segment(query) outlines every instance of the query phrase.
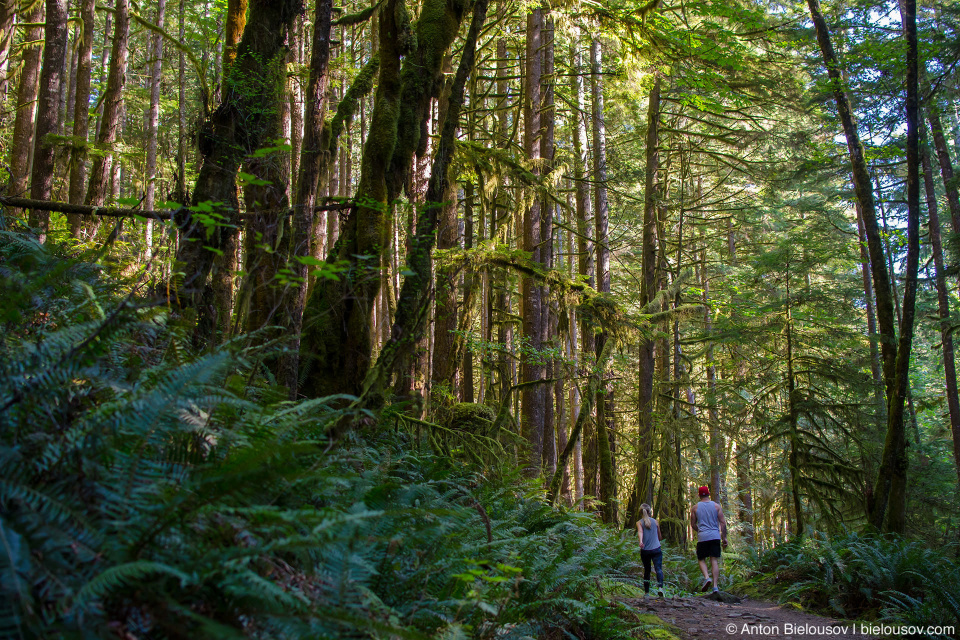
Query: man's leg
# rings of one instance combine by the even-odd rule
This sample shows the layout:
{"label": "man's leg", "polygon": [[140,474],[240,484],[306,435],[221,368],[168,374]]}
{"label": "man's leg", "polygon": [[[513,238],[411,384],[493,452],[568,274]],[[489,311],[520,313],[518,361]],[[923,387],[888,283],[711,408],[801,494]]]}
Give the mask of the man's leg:
{"label": "man's leg", "polygon": [[718,590],[719,584],[719,559],[715,557],[710,558],[712,562],[713,584],[714,590]]}
{"label": "man's leg", "polygon": [[709,575],[706,562],[706,561],[702,559],[698,561],[702,573],[705,581],[709,579]]}

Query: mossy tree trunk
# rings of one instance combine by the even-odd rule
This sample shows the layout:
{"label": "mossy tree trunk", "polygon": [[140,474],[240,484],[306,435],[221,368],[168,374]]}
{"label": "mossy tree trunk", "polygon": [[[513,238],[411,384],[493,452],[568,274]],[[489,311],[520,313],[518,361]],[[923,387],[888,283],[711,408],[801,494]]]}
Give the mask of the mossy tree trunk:
{"label": "mossy tree trunk", "polygon": [[126,81],[127,64],[129,53],[128,41],[129,37],[129,0],[116,0],[114,15],[114,33],[111,51],[106,90],[102,99],[103,110],[99,125],[96,143],[97,153],[94,157],[90,171],[89,182],[84,204],[101,207],[108,199],[111,170],[115,160],[113,149],[118,140],[122,125],[121,118],[123,102],[123,91]]}
{"label": "mossy tree trunk", "polygon": [[[30,174],[30,163],[35,123],[36,102],[39,89],[40,66],[42,53],[41,41],[43,36],[43,26],[29,26],[24,33],[25,43],[22,55],[20,78],[16,96],[14,128],[12,136],[10,163],[11,181],[9,195],[24,196],[28,193]],[[44,4],[36,1],[28,13],[20,15],[21,21],[33,25],[39,25],[43,20]]]}
{"label": "mossy tree trunk", "polygon": [[[203,161],[195,186],[192,201],[195,210],[179,218],[182,240],[176,259],[182,264],[183,278],[176,285],[177,303],[183,307],[196,310],[198,315],[197,340],[205,343],[215,338],[215,326],[224,326],[224,318],[218,318],[212,289],[207,284],[217,254],[233,251],[239,205],[236,176],[244,159],[270,142],[268,138],[279,130],[279,100],[283,99],[288,35],[303,4],[298,0],[270,1],[256,0],[250,3],[249,20],[238,46],[236,59],[226,70],[221,103],[203,126],[200,149]],[[285,199],[272,192],[258,197],[270,206],[286,207]],[[273,182],[278,177],[262,165],[254,165],[251,169],[265,173],[258,180]],[[223,275],[232,279],[233,273]]]}
{"label": "mossy tree trunk", "polygon": [[[389,388],[393,377],[403,373],[399,370],[409,358],[425,331],[430,309],[432,258],[443,195],[451,183],[450,167],[456,142],[456,131],[463,106],[466,81],[474,66],[477,40],[486,18],[488,0],[476,0],[473,11],[473,16],[450,93],[442,130],[437,145],[425,199],[407,257],[408,272],[404,278],[397,307],[397,314],[391,337],[382,349],[375,365],[368,373],[363,385],[361,405],[370,409],[382,406],[384,395]],[[387,24],[381,21],[381,29],[388,30]]]}
{"label": "mossy tree trunk", "polygon": [[[656,271],[658,238],[657,219],[659,184],[657,174],[659,170],[659,132],[661,79],[657,74],[650,91],[648,106],[643,228],[642,233],[642,272],[639,305],[644,306],[652,302],[656,294]],[[638,387],[639,428],[638,437],[639,442],[636,481],[631,502],[637,510],[641,502],[650,502],[652,496],[651,467],[652,443],[654,438],[653,409],[653,381],[655,365],[653,339],[644,339],[640,344]],[[634,522],[639,516],[638,511],[631,511],[629,516]]]}
{"label": "mossy tree trunk", "polygon": [[390,0],[381,8],[379,16],[379,80],[361,163],[361,175],[351,208],[342,226],[338,240],[327,260],[350,265],[340,279],[321,282],[314,289],[307,304],[301,345],[302,373],[305,394],[312,397],[334,393],[360,393],[364,379],[370,367],[372,352],[371,316],[380,288],[381,258],[387,239],[390,203],[400,194],[408,180],[414,154],[424,150],[428,140],[419,134],[429,115],[429,103],[438,94],[442,61],[458,32],[467,4],[460,0],[425,0],[415,27],[411,30],[405,4],[396,0]]}
{"label": "mossy tree trunk", "polygon": [[[68,37],[66,0],[46,0],[46,17],[44,29],[43,65],[40,77],[40,87],[38,99],[36,129],[34,139],[34,156],[31,181],[31,198],[37,200],[50,200],[54,178],[55,148],[49,136],[59,133],[59,103],[64,82],[63,69],[66,58]],[[30,226],[41,230],[40,241],[44,242],[49,226],[49,211],[31,210],[29,218]]]}
{"label": "mossy tree trunk", "polygon": [[[95,0],[82,0],[80,7],[81,29],[82,34],[78,48],[73,129],[73,142],[71,150],[69,195],[67,200],[72,204],[82,204],[84,200],[86,181],[87,142],[89,137],[89,105],[91,85],[93,37],[95,26]],[[70,215],[68,219],[71,234],[75,237],[80,237],[82,229],[82,218],[78,215]]]}
{"label": "mossy tree trunk", "polygon": [[333,0],[316,0],[310,66],[310,76],[305,97],[304,131],[294,203],[292,248],[293,274],[296,281],[291,303],[289,327],[294,339],[290,353],[282,357],[280,367],[280,377],[295,399],[298,387],[300,335],[306,301],[309,266],[302,260],[314,255],[311,245],[315,217],[314,213],[322,165],[329,152],[324,143],[324,118],[329,82],[329,71],[331,28]]}

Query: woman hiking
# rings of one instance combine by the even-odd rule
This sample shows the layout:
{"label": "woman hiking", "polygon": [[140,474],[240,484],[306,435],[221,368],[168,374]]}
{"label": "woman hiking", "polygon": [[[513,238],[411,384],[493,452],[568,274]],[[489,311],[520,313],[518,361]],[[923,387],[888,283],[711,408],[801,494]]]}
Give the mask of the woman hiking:
{"label": "woman hiking", "polygon": [[641,506],[642,519],[636,523],[641,552],[641,557],[644,568],[644,591],[645,595],[649,593],[651,564],[652,563],[656,573],[658,584],[658,596],[664,597],[663,586],[664,582],[662,564],[661,534],[659,524],[652,516],[652,508],[644,502]]}

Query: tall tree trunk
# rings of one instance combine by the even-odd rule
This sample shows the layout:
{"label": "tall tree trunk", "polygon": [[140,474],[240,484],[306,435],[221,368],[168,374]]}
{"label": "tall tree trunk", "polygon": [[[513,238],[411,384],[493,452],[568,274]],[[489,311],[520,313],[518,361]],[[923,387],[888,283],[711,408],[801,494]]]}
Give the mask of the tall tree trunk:
{"label": "tall tree trunk", "polygon": [[960,254],[960,197],[954,177],[954,173],[951,158],[945,137],[939,111],[935,101],[931,99],[927,108],[928,119],[930,123],[932,136],[936,152],[950,212],[955,242],[959,245],[954,249]]}
{"label": "tall tree trunk", "polygon": [[[890,280],[877,219],[872,189],[863,149],[842,80],[839,62],[833,48],[826,22],[820,9],[819,0],[807,0],[828,74],[834,86],[834,95],[850,154],[854,187],[861,209],[867,241],[873,278],[888,412],[887,432],[883,457],[874,494],[868,506],[870,521],[878,528],[882,528],[893,484],[899,492],[906,472],[905,442],[903,423],[903,408],[907,383],[906,369],[903,376],[898,376],[900,356],[896,340],[894,307]],[[908,315],[910,336],[904,338],[901,333],[901,347],[906,342],[908,353],[912,337],[913,307],[907,312],[906,297],[915,295],[915,272],[911,291],[908,258],[908,273],[902,326],[907,324]],[[908,54],[908,66],[912,65],[913,71],[908,71],[908,104],[916,87],[916,51]],[[919,184],[916,180],[917,210],[919,205]],[[911,22],[915,31],[915,12],[906,22]],[[915,40],[915,32],[913,37],[908,36],[908,50],[911,39]],[[904,385],[904,393],[900,393],[900,382]],[[913,153],[908,142],[908,156]],[[898,476],[897,483],[893,482],[894,473]],[[908,129],[911,116],[908,107]],[[915,129],[909,135],[916,136]],[[894,511],[901,509],[898,503]],[[893,520],[901,520],[897,514]],[[911,78],[915,86],[910,87]]]}
{"label": "tall tree trunk", "polygon": [[755,539],[753,498],[750,478],[749,451],[743,442],[738,441],[735,462],[737,478],[739,507],[738,512],[738,519],[741,525],[741,534],[748,545],[754,545]]}
{"label": "tall tree trunk", "polygon": [[[210,215],[193,213],[178,218],[183,240],[176,259],[183,264],[183,277],[176,286],[177,300],[181,307],[198,310],[198,325],[195,339],[200,343],[212,340],[219,320],[207,282],[217,252],[235,256],[232,243],[237,236],[233,228],[239,208],[236,179],[242,161],[261,147],[272,136],[277,137],[279,129],[279,102],[284,96],[287,37],[300,7],[299,0],[276,2],[257,0],[250,4],[250,19],[238,46],[236,59],[225,71],[223,101],[203,126],[200,149],[203,160],[192,198],[193,204],[213,208],[227,223],[206,227]],[[282,184],[278,190],[252,196],[275,210],[287,206]],[[257,178],[273,183],[278,176],[258,165],[251,169],[264,173]]]}
{"label": "tall tree trunk", "polygon": [[[454,390],[454,382],[457,366],[454,356],[458,311],[457,306],[457,286],[459,278],[459,270],[439,265],[435,269],[434,347],[432,355],[431,389],[442,385],[448,393],[452,394]],[[459,226],[457,218],[457,201],[456,184],[454,182],[449,191],[443,197],[436,242],[436,250],[451,250],[459,246]]]}
{"label": "tall tree trunk", "polygon": [[786,316],[785,321],[786,329],[787,365],[788,415],[788,453],[791,495],[793,500],[795,531],[798,538],[804,535],[805,521],[801,498],[799,457],[801,445],[799,438],[799,407],[801,400],[796,384],[795,357],[793,346],[793,327],[790,282],[790,262],[786,266]]}
{"label": "tall tree trunk", "polygon": [[239,45],[245,30],[249,0],[227,0],[227,12],[224,30],[223,55],[222,63],[225,77],[228,68],[236,59]]}
{"label": "tall tree trunk", "polygon": [[[606,184],[607,180],[606,135],[603,106],[602,53],[600,38],[594,37],[591,42],[590,56],[591,66],[591,84],[594,161],[596,252],[597,291],[609,295],[611,288],[609,233],[609,208]],[[597,434],[600,477],[599,497],[603,504],[602,513],[604,522],[617,523],[617,509],[616,480],[614,469],[614,449],[611,442],[614,425],[613,416],[613,391],[609,383],[603,380],[597,396]],[[598,357],[606,344],[612,338],[606,330],[597,335],[596,350]]]}
{"label": "tall tree trunk", "polygon": [[[11,156],[10,163],[11,179],[10,194],[16,196],[25,196],[28,192],[30,176],[31,155],[34,145],[34,136],[36,107],[39,85],[43,30],[43,26],[29,26],[24,33],[24,47],[22,57],[22,66],[16,101],[16,113],[11,144]],[[44,3],[37,1],[28,13],[22,15],[23,22],[30,24],[38,24],[43,22]]]}
{"label": "tall tree trunk", "polygon": [[[556,124],[555,115],[555,27],[552,15],[548,11],[544,16],[544,25],[542,36],[541,113],[540,123],[541,127],[540,150],[542,161],[542,172],[546,175],[553,171],[554,165]],[[544,413],[543,434],[542,467],[551,475],[555,472],[557,463],[556,428],[554,394],[554,385],[547,383],[542,386],[542,400]],[[540,229],[540,262],[544,270],[552,270],[554,265],[554,218],[556,205],[548,199],[542,199],[540,205],[541,224]],[[554,336],[550,329],[553,325],[550,286],[540,283],[539,288],[540,307],[539,342],[544,349],[555,347]],[[544,372],[544,379],[552,379],[554,375],[553,363],[547,362]]]}
{"label": "tall tree trunk", "polygon": [[324,140],[325,114],[329,81],[332,0],[316,0],[310,66],[310,74],[305,97],[304,131],[294,203],[292,251],[294,275],[298,283],[293,295],[290,313],[290,330],[293,336],[290,352],[282,358],[280,368],[282,381],[289,389],[292,399],[296,397],[298,386],[300,336],[303,326],[303,315],[307,297],[309,267],[306,260],[315,254],[310,245],[315,216],[314,211],[322,165],[329,149]]}
{"label": "tall tree trunk", "polygon": [[904,0],[904,33],[907,44],[906,102],[907,137],[906,151],[907,161],[907,250],[902,311],[899,340],[896,351],[895,375],[892,393],[888,394],[888,424],[883,456],[876,485],[874,507],[869,519],[875,527],[900,534],[904,533],[906,524],[906,477],[908,461],[906,447],[904,412],[909,385],[909,367],[913,336],[919,262],[920,179],[919,128],[920,124],[918,47],[916,25],[916,0]]}
{"label": "tall tree trunk", "polygon": [[[658,74],[649,93],[646,144],[646,164],[643,225],[641,245],[642,257],[642,271],[640,297],[640,306],[644,307],[652,302],[656,294],[656,274],[658,239],[657,218],[659,186],[657,175],[659,168],[659,129],[661,80]],[[640,503],[652,499],[651,462],[654,433],[653,415],[653,381],[655,365],[654,354],[654,339],[646,339],[640,343],[638,384],[639,440],[636,483],[632,500],[638,510]],[[629,518],[635,521],[639,515],[638,511],[631,511]]]}
{"label": "tall tree trunk", "polygon": [[934,264],[934,277],[937,293],[941,340],[944,368],[946,397],[954,446],[954,455],[958,476],[958,485],[960,485],[960,399],[958,389],[954,347],[951,328],[949,293],[946,283],[941,231],[932,169],[927,146],[922,143],[921,150],[921,160],[925,187],[926,201],[929,216],[928,225]]}
{"label": "tall tree trunk", "polygon": [[[145,167],[145,191],[143,209],[148,210],[154,210],[155,205],[159,118],[160,112],[160,97],[163,50],[163,41],[160,33],[152,34],[150,72],[150,101],[147,113],[147,143]],[[157,0],[156,24],[159,28],[164,28],[164,23],[166,0]],[[153,235],[153,221],[149,219],[146,223],[146,245],[148,253],[152,249]]]}
{"label": "tall tree trunk", "polygon": [[107,87],[102,102],[103,108],[96,145],[100,153],[93,158],[85,204],[95,206],[103,206],[108,196],[110,171],[114,160],[113,147],[117,141],[121,125],[121,115],[129,49],[128,45],[129,29],[129,0],[116,0],[114,16],[115,29],[111,52]]}
{"label": "tall tree trunk", "polygon": [[[594,236],[595,231],[593,209],[587,173],[590,162],[590,151],[587,128],[587,111],[586,90],[584,78],[585,68],[579,30],[577,29],[571,43],[571,57],[574,62],[574,68],[571,77],[571,92],[576,98],[576,106],[573,110],[574,127],[573,136],[574,156],[573,160],[575,185],[578,272],[591,288],[596,286]],[[578,488],[580,500],[584,494],[597,495],[596,479],[598,474],[596,459],[596,432],[592,420],[587,420],[583,425],[579,455],[583,469]],[[582,371],[593,358],[596,346],[594,328],[588,318],[580,321],[580,344],[578,365]]]}
{"label": "tall tree trunk", "polygon": [[[17,10],[17,0],[0,0],[0,104],[5,104],[9,92],[10,78],[11,74],[10,61],[14,32],[14,20]],[[6,118],[1,114],[0,118]]]}
{"label": "tall tree trunk", "polygon": [[[529,275],[522,278],[522,303],[523,335],[530,352],[521,360],[521,384],[526,384],[522,391],[521,429],[528,446],[526,469],[528,475],[535,477],[540,474],[543,452],[545,396],[543,385],[533,383],[544,378],[545,370],[538,352],[542,349],[541,331],[543,300],[543,287]],[[526,17],[526,36],[524,114],[524,153],[530,161],[537,162],[541,157],[542,130],[541,119],[542,100],[541,85],[542,65],[543,9],[535,8]],[[523,250],[530,254],[533,263],[542,263],[541,201],[535,197],[530,207],[525,210],[523,224]]]}
{"label": "tall tree trunk", "polygon": [[[44,30],[43,66],[40,78],[40,87],[38,99],[36,131],[34,141],[34,156],[31,183],[31,197],[36,200],[47,200],[51,198],[54,176],[55,148],[49,137],[59,132],[59,106],[63,83],[63,68],[67,53],[68,32],[67,21],[67,0],[46,0],[46,18]],[[30,226],[40,229],[40,241],[44,242],[49,226],[49,212],[30,211]]]}
{"label": "tall tree trunk", "polygon": [[[95,26],[95,0],[82,0],[80,7],[81,29],[81,36],[78,49],[73,127],[73,145],[71,149],[70,172],[70,181],[68,200],[71,204],[80,204],[85,200],[87,147],[89,136],[89,105],[91,89],[93,37]],[[74,237],[80,237],[82,230],[82,218],[78,215],[69,215],[68,220],[71,233]]]}
{"label": "tall tree trunk", "polygon": [[867,252],[861,208],[858,203],[856,208],[861,261],[861,267],[867,315],[867,326],[870,343],[871,373],[874,384],[874,399],[877,406],[878,422],[878,435],[882,432],[887,420],[884,396],[884,385],[880,355],[877,342],[878,338],[876,316],[874,309],[873,288],[869,259]]}
{"label": "tall tree trunk", "polygon": [[[189,200],[187,192],[186,181],[186,131],[187,127],[186,116],[186,54],[181,50],[178,57],[178,125],[177,148],[177,182],[175,190],[176,200],[182,204],[186,204]],[[180,0],[178,10],[178,39],[183,43],[185,35],[185,24],[186,0]]]}
{"label": "tall tree trunk", "polygon": [[[425,150],[428,139],[420,133],[428,119],[430,104],[437,94],[442,61],[458,32],[466,7],[440,0],[425,0],[420,19],[415,25],[416,37],[411,34],[404,5],[393,1],[383,5],[380,15],[380,77],[370,127],[371,133],[365,142],[360,177],[353,204],[342,227],[333,258],[344,260],[352,267],[339,281],[318,283],[308,302],[300,357],[309,356],[304,365],[309,387],[304,390],[310,397],[342,392],[359,394],[369,369],[372,352],[370,316],[380,288],[380,271],[383,248],[387,244],[385,219],[389,219],[389,205],[403,190],[409,176],[414,155]],[[437,203],[427,203],[426,208],[434,207]]]}
{"label": "tall tree trunk", "polygon": [[[384,346],[374,366],[370,370],[365,381],[360,406],[370,408],[382,406],[385,392],[390,384],[390,378],[398,372],[398,367],[406,362],[426,329],[430,306],[431,256],[438,226],[438,207],[429,204],[440,202],[451,181],[450,167],[453,156],[456,130],[463,105],[466,81],[474,66],[477,40],[486,18],[487,0],[477,0],[459,64],[454,78],[441,134],[438,140],[426,196],[426,204],[417,222],[417,229],[406,260],[412,273],[405,276],[397,305],[397,314],[391,338]],[[381,33],[394,31],[387,12],[382,12]],[[381,51],[390,46],[388,39],[381,39]]]}

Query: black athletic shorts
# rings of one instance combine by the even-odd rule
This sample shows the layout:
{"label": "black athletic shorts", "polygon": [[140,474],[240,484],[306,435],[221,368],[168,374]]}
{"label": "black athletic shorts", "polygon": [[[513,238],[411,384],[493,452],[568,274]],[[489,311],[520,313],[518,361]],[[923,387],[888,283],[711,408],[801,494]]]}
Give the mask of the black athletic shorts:
{"label": "black athletic shorts", "polygon": [[696,550],[698,560],[703,560],[711,557],[720,558],[722,549],[721,544],[721,540],[713,540],[698,542]]}

